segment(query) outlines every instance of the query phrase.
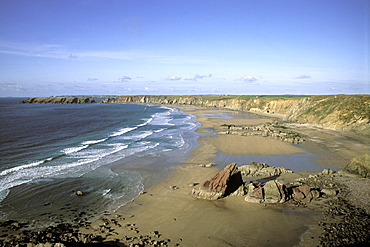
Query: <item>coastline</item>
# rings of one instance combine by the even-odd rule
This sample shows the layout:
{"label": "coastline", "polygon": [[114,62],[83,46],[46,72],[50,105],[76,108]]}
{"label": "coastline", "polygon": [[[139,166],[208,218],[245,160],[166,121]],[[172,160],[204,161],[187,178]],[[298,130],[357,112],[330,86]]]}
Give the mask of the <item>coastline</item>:
{"label": "coastline", "polygon": [[[202,125],[195,131],[205,134],[198,139],[199,146],[191,152],[190,157],[186,160],[164,181],[146,191],[132,202],[119,209],[116,213],[124,218],[122,225],[135,226],[130,228],[114,228],[118,236],[112,236],[112,239],[127,236],[134,238],[155,231],[159,232],[162,238],[171,240],[171,246],[234,246],[310,246],[319,245],[319,237],[322,232],[317,224],[322,218],[323,209],[319,206],[321,202],[316,205],[311,205],[309,209],[297,208],[293,205],[267,205],[246,203],[243,197],[229,197],[216,201],[207,201],[193,198],[189,195],[194,184],[199,184],[210,178],[220,170],[218,166],[210,168],[199,167],[199,164],[213,163],[213,159],[221,149],[231,155],[250,154],[257,152],[261,155],[271,155],[272,150],[276,154],[290,154],[307,151],[287,143],[266,138],[255,138],[225,135],[216,135],[213,129],[219,128],[221,124],[262,124],[273,120],[274,118],[262,116],[258,118],[247,119],[243,117],[244,112],[240,113],[225,109],[212,109],[204,107],[181,106],[175,107],[186,113],[193,114]],[[231,113],[234,118],[211,118],[204,115],[204,113]],[[292,181],[302,175],[294,173],[283,178]],[[251,142],[258,148],[251,151]],[[102,223],[98,221],[94,223],[96,227]],[[338,168],[342,168],[342,164],[338,164]]]}
{"label": "coastline", "polygon": [[[262,124],[273,120],[263,116],[250,119],[243,117],[245,113],[235,114],[236,112],[230,110],[185,106],[177,108],[186,113],[196,115],[201,125],[196,131],[203,134],[198,140],[199,146],[192,151],[189,158],[182,163],[168,178],[144,192],[132,202],[117,210],[115,214],[125,219],[119,224],[133,227],[115,228],[116,235],[111,236],[111,241],[127,236],[132,238],[158,231],[163,239],[170,239],[172,244],[178,244],[182,246],[208,246],[278,246],[298,246],[304,233],[315,228],[321,214],[321,210],[305,210],[297,209],[292,205],[267,205],[246,203],[243,197],[235,198],[226,198],[216,201],[206,201],[193,198],[190,194],[194,184],[199,184],[210,178],[220,170],[218,166],[210,168],[199,167],[200,164],[214,163],[213,159],[221,149],[230,155],[251,154],[267,155],[276,154],[291,154],[305,152],[305,150],[284,142],[261,137],[248,137],[225,135],[217,135],[213,132],[213,128],[219,128],[221,124]],[[204,115],[204,113],[228,113],[233,114],[234,118],[211,118]],[[104,223],[104,219],[93,222],[93,227],[97,228]],[[300,176],[294,173],[285,177],[292,180]],[[313,239],[318,242],[318,234],[314,233]]]}
{"label": "coastline", "polygon": [[[217,173],[225,164],[218,164],[214,167],[208,168],[198,166],[202,164],[215,163],[213,159],[223,153],[233,157],[240,155],[291,155],[302,153],[306,153],[309,149],[321,151],[325,144],[312,142],[307,148],[268,138],[252,136],[217,135],[215,131],[223,124],[249,125],[256,125],[271,122],[279,118],[255,115],[254,119],[244,116],[249,113],[231,110],[189,106],[176,106],[183,112],[195,115],[201,126],[195,131],[202,134],[198,141],[199,145],[190,153],[190,157],[182,162],[173,172],[162,181],[151,186],[135,199],[119,209],[113,214],[107,213],[90,225],[80,227],[75,230],[82,234],[98,234],[105,238],[103,246],[125,246],[117,243],[128,243],[132,240],[138,240],[148,238],[156,239],[158,246],[162,243],[172,246],[318,246],[321,232],[318,222],[323,218],[320,203],[311,205],[307,208],[286,204],[254,204],[245,202],[243,197],[229,197],[214,201],[209,201],[193,198],[190,194],[193,187],[199,185]],[[356,154],[365,151],[354,144],[341,154]],[[289,181],[310,174],[294,173],[280,178]],[[335,161],[340,161],[336,168],[341,168],[348,158],[335,154]]]}

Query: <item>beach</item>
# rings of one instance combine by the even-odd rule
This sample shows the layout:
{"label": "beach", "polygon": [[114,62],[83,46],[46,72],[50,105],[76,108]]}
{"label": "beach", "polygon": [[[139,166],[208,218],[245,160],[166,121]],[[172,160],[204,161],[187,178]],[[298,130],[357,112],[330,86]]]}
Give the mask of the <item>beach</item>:
{"label": "beach", "polygon": [[[168,176],[164,176],[164,180],[147,188],[135,199],[113,213],[107,211],[101,218],[87,224],[81,224],[76,230],[79,234],[92,235],[100,235],[105,239],[104,243],[118,246],[148,246],[144,244],[150,242],[155,246],[163,245],[168,246],[318,246],[322,230],[318,224],[323,218],[325,198],[319,198],[315,201],[306,205],[286,204],[261,204],[245,202],[244,197],[228,197],[213,201],[198,199],[191,196],[192,189],[200,187],[204,181],[210,178],[224,168],[229,160],[245,165],[243,158],[249,155],[253,157],[268,157],[293,156],[299,170],[299,158],[310,152],[317,152],[314,161],[318,169],[323,169],[326,160],[331,160],[330,167],[337,170],[342,169],[345,163],[356,155],[366,153],[367,139],[352,140],[329,148],[324,141],[328,134],[324,133],[324,139],[320,142],[321,136],[316,132],[315,138],[316,142],[309,139],[303,144],[293,145],[291,143],[259,136],[248,136],[216,134],[222,131],[222,125],[257,125],[279,120],[281,116],[252,114],[231,110],[189,106],[176,107],[185,113],[194,114],[201,125],[196,131],[202,135],[197,141],[198,145],[182,163]],[[293,181],[298,178],[307,177],[313,172],[302,171],[282,175],[276,179],[287,181]],[[210,167],[203,167],[207,164],[214,164]],[[346,149],[342,150],[341,145],[345,145]],[[218,163],[214,160],[225,161]],[[338,138],[337,134],[332,137]]]}
{"label": "beach", "polygon": [[[199,167],[200,164],[214,163],[212,160],[218,151],[231,155],[257,154],[261,155],[302,153],[306,151],[289,143],[262,137],[251,137],[211,134],[223,124],[237,124],[252,125],[265,123],[274,120],[274,118],[258,117],[250,119],[243,117],[242,113],[237,114],[233,111],[186,106],[178,108],[185,112],[196,115],[201,125],[197,132],[206,134],[198,140],[199,146],[192,152],[190,157],[180,165],[169,178],[157,185],[147,190],[132,202],[121,208],[114,214],[125,219],[119,222],[123,227],[114,228],[115,234],[111,236],[112,241],[125,236],[137,237],[141,235],[147,235],[151,232],[158,232],[161,239],[169,239],[173,245],[188,246],[308,246],[318,244],[320,231],[317,223],[322,216],[322,210],[317,206],[313,206],[308,209],[297,208],[293,205],[272,205],[248,203],[244,201],[244,197],[229,197],[214,201],[209,201],[193,198],[190,193],[194,186],[198,186],[218,172],[220,168],[216,166],[211,168]],[[222,114],[228,113],[233,114],[233,118],[218,118],[206,117],[203,113]],[[284,179],[292,180],[302,175],[292,174]],[[94,223],[96,228],[105,221],[98,221]],[[337,159],[342,159],[339,155]]]}

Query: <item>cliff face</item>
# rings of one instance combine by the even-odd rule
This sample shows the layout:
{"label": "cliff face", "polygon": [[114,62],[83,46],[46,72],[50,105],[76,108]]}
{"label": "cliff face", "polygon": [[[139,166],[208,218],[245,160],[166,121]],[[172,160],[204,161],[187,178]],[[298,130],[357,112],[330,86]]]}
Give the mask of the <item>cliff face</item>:
{"label": "cliff face", "polygon": [[95,100],[87,97],[46,97],[48,98],[40,97],[33,97],[18,103],[30,103],[49,104],[81,104],[92,103],[96,103]]}
{"label": "cliff face", "polygon": [[370,135],[370,95],[341,95],[319,96],[302,97],[288,96],[275,97],[267,96],[233,96],[221,95],[217,96],[213,95],[193,96],[142,96],[122,96],[105,99],[101,103],[124,103],[147,104],[186,105],[190,105],[225,108],[260,113],[278,114],[284,116],[284,120],[288,122],[303,123],[309,123],[320,127],[338,130],[351,131],[363,135]]}
{"label": "cliff face", "polygon": [[102,101],[102,103],[127,103],[150,104],[180,105],[191,105],[213,107],[226,108],[238,110],[265,113],[288,114],[290,109],[300,98],[285,98],[281,97],[271,98],[264,98],[248,96],[216,96],[212,95],[198,96],[152,96],[121,96],[107,99]]}
{"label": "cliff face", "polygon": [[305,98],[299,101],[291,108],[289,113],[285,118],[286,121],[300,123],[310,123],[320,127],[338,130],[351,131],[363,135],[370,135],[370,95],[332,95],[330,96],[313,96]]}

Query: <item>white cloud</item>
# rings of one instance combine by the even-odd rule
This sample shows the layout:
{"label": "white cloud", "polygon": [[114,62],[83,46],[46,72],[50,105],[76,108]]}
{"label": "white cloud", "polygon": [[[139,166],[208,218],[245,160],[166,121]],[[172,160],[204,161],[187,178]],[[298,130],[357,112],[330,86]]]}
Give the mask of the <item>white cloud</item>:
{"label": "white cloud", "polygon": [[0,90],[9,91],[20,91],[24,88],[20,85],[15,83],[0,83]]}
{"label": "white cloud", "polygon": [[172,81],[176,80],[180,80],[181,78],[182,77],[174,76],[169,76],[165,79],[168,80],[172,80]]}
{"label": "white cloud", "polygon": [[211,73],[207,75],[200,75],[196,74],[193,78],[185,78],[184,80],[192,81],[196,81],[200,79],[203,79],[208,77],[212,77],[212,74]]}
{"label": "white cloud", "polygon": [[239,80],[241,80],[245,82],[253,82],[258,80],[256,77],[252,76],[244,76]]}

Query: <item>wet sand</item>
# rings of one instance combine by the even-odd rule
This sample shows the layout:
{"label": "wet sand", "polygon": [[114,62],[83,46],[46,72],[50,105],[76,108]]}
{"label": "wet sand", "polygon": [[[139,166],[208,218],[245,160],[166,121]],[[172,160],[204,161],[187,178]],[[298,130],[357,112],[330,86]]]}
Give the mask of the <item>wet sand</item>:
{"label": "wet sand", "polygon": [[[132,236],[146,235],[153,231],[158,231],[163,239],[170,239],[172,245],[189,246],[305,246],[317,245],[320,233],[317,224],[321,217],[321,211],[319,207],[310,207],[310,209],[301,209],[289,204],[279,205],[269,205],[248,203],[244,201],[244,197],[230,197],[215,201],[209,201],[192,198],[190,193],[194,185],[200,184],[211,177],[220,170],[215,167],[209,168],[199,167],[199,164],[213,163],[212,158],[216,157],[219,151],[229,155],[237,155],[256,154],[260,155],[285,154],[292,154],[306,152],[306,150],[284,142],[262,137],[248,136],[216,135],[214,130],[219,128],[221,124],[254,125],[273,121],[274,119],[265,117],[245,118],[242,113],[236,114],[232,110],[233,118],[223,119],[205,116],[204,113],[224,113],[229,111],[185,106],[179,107],[182,111],[196,115],[201,126],[196,132],[205,133],[198,141],[200,145],[191,153],[191,157],[178,167],[170,177],[161,183],[151,188],[132,202],[121,208],[115,213],[125,218],[120,225],[134,225],[134,231],[127,228],[115,228],[117,234],[111,239]],[[98,221],[93,224],[97,227],[103,221]],[[297,178],[296,173],[291,179]]]}

